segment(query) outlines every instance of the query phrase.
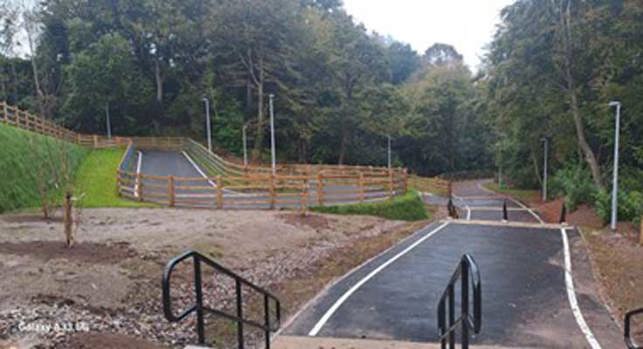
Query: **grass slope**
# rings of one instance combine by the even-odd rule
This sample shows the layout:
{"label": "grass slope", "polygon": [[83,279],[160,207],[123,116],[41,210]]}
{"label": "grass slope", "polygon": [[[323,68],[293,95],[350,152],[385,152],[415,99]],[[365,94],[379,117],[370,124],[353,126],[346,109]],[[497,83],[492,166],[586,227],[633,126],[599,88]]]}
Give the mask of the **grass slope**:
{"label": "grass slope", "polygon": [[75,184],[76,196],[82,196],[81,206],[90,208],[101,207],[151,207],[151,204],[144,204],[137,202],[124,199],[118,196],[116,186],[116,172],[124,152],[124,148],[105,149],[93,150],[86,158],[78,170],[75,180]]}
{"label": "grass slope", "polygon": [[[46,136],[0,124],[0,167],[1,171],[0,190],[0,213],[18,209],[36,207],[40,206],[39,184],[49,186],[52,197],[61,196],[62,186],[67,185],[62,178],[73,178],[73,174],[86,155],[88,151],[82,147]],[[62,174],[60,163],[64,162],[69,164],[69,168]],[[56,172],[61,180],[54,180]]]}
{"label": "grass slope", "polygon": [[497,183],[493,182],[489,182],[484,184],[483,186],[488,189],[498,193],[506,194],[519,200],[526,203],[534,203],[540,201],[540,192],[536,190],[518,189],[508,188],[506,187],[500,188]]}
{"label": "grass slope", "polygon": [[422,200],[419,196],[417,192],[413,190],[409,190],[405,195],[397,197],[381,202],[318,207],[311,208],[312,211],[324,213],[351,215],[368,215],[382,217],[387,219],[409,221],[414,221],[428,219],[429,216]]}

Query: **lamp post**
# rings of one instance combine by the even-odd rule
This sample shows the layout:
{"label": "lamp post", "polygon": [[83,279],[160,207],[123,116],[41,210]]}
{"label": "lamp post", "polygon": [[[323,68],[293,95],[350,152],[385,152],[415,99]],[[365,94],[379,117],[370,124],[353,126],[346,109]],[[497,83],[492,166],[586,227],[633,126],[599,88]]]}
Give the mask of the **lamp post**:
{"label": "lamp post", "polygon": [[110,115],[109,106],[109,102],[107,102],[105,107],[106,117],[106,123],[107,135],[108,139],[110,139],[112,138],[111,125]]}
{"label": "lamp post", "polygon": [[271,148],[272,168],[272,172],[274,176],[276,173],[276,155],[275,142],[274,119],[274,94],[269,94],[270,119],[271,141]]}
{"label": "lamp post", "polygon": [[543,176],[542,197],[542,201],[545,202],[547,201],[548,178],[548,160],[549,142],[549,138],[545,137],[541,139],[544,145],[544,157]]}
{"label": "lamp post", "polygon": [[618,172],[619,150],[620,119],[621,109],[621,102],[617,101],[613,101],[609,103],[609,107],[616,107],[615,131],[614,158],[613,180],[612,197],[611,227],[612,231],[616,230],[617,218],[617,211],[618,203],[617,205],[618,187]]}
{"label": "lamp post", "polygon": [[212,152],[212,147],[211,130],[210,109],[209,105],[209,101],[207,97],[205,97],[201,100],[203,100],[205,104],[206,118],[206,133],[208,148],[209,152]]}
{"label": "lamp post", "polygon": [[246,135],[247,129],[247,123],[243,125],[242,130],[243,153],[243,155],[244,166],[247,166],[248,162],[247,149],[247,133]]}

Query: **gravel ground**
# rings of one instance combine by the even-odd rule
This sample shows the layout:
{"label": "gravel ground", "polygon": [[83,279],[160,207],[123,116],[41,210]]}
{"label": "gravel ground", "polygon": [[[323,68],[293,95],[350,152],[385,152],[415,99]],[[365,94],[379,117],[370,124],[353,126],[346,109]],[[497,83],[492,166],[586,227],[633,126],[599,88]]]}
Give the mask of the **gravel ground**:
{"label": "gravel ground", "polygon": [[[336,258],[338,251],[349,252],[363,241],[381,240],[387,243],[375,245],[377,249],[385,248],[404,235],[399,232],[408,228],[408,224],[371,217],[316,215],[301,216],[295,213],[256,211],[213,211],[158,209],[88,209],[81,212],[81,225],[77,235],[78,243],[70,251],[63,246],[62,224],[58,221],[46,222],[32,215],[0,215],[0,347],[85,348],[113,347],[150,348],[179,347],[195,340],[193,318],[178,324],[169,324],[162,315],[160,291],[160,282],[163,266],[172,257],[188,249],[198,249],[257,284],[268,288],[301,279],[308,280],[330,259]],[[230,309],[233,305],[232,294],[227,291],[232,283],[220,275],[205,275],[204,293],[210,305],[222,309]],[[187,265],[178,269],[173,278],[173,300],[176,312],[192,301],[191,274]],[[306,299],[293,299],[289,296],[283,305],[286,316]],[[254,304],[251,292],[245,289],[250,317]],[[215,338],[224,343],[227,333],[217,333]],[[350,262],[356,263],[367,255]]]}

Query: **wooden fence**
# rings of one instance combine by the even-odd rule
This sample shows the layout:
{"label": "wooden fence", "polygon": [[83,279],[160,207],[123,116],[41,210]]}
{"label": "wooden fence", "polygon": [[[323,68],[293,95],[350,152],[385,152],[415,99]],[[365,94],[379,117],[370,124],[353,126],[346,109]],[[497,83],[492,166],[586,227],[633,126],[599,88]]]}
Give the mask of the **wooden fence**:
{"label": "wooden fence", "polygon": [[442,179],[438,177],[432,177],[430,178],[413,175],[409,176],[408,183],[409,186],[421,192],[431,193],[442,196],[449,196],[450,188],[450,183],[448,180]]}
{"label": "wooden fence", "polygon": [[[262,209],[295,208],[306,210],[311,206],[320,206],[381,200],[405,193],[408,187],[408,177],[405,169],[391,169],[372,167],[312,165],[279,165],[274,176],[270,167],[254,166],[244,166],[224,159],[210,152],[206,148],[190,139],[182,138],[133,138],[119,167],[118,174],[118,190],[121,196],[138,201],[151,202],[173,207],[227,208],[231,209],[244,208]],[[159,149],[183,151],[206,173],[206,177],[191,177],[159,176],[136,172],[132,167],[135,146],[141,149]]]}
{"label": "wooden fence", "polygon": [[13,106],[9,105],[5,102],[0,101],[0,122],[40,134],[60,139],[83,146],[93,148],[102,148],[120,146],[125,145],[129,143],[129,138],[121,137],[115,137],[109,138],[105,136],[81,134],[65,128],[49,120],[47,120]]}

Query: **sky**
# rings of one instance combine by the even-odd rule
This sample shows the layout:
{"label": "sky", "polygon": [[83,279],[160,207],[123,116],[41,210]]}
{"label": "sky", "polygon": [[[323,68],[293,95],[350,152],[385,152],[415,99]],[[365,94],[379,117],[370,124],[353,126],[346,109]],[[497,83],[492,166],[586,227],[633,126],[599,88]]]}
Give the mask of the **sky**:
{"label": "sky", "polygon": [[490,42],[496,27],[500,20],[499,16],[501,9],[513,2],[513,0],[344,0],[344,6],[348,13],[352,15],[358,23],[362,23],[371,31],[375,31],[382,35],[389,35],[395,39],[410,44],[420,55],[435,42],[451,44],[464,56],[465,63],[475,71],[480,63],[480,57],[484,55],[484,46]]}

